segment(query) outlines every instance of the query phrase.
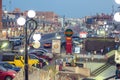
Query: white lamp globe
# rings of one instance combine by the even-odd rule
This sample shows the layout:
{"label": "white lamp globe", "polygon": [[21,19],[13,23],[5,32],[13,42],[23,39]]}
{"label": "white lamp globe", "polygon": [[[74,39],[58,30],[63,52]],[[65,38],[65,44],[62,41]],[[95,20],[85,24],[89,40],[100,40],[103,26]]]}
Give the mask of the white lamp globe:
{"label": "white lamp globe", "polygon": [[17,20],[17,24],[21,26],[23,26],[24,25],[26,21],[25,18],[21,17],[20,16]]}
{"label": "white lamp globe", "polygon": [[116,22],[120,22],[120,12],[116,12],[114,15],[114,19]]}
{"label": "white lamp globe", "polygon": [[41,35],[39,34],[35,34],[34,33],[33,38],[35,41],[39,41],[41,39]]}
{"label": "white lamp globe", "polygon": [[120,4],[120,0],[116,0],[114,1],[118,4]]}
{"label": "white lamp globe", "polygon": [[34,10],[29,10],[27,14],[29,18],[32,18],[36,16],[36,14]]}
{"label": "white lamp globe", "polygon": [[40,42],[38,41],[34,41],[33,44],[34,49],[35,48],[39,48],[40,46]]}

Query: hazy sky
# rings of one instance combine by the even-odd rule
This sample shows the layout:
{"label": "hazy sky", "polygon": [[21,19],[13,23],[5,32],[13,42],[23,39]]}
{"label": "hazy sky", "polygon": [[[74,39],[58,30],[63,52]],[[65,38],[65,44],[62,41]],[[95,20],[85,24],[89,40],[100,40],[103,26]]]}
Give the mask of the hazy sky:
{"label": "hazy sky", "polygon": [[5,7],[8,11],[12,11],[15,8],[20,8],[22,11],[27,10],[34,9],[32,10],[39,11],[52,11],[61,16],[65,16],[64,15],[67,17],[78,17],[80,18],[85,16],[94,15],[97,13],[106,13],[110,14],[112,12],[112,8],[113,4],[114,6],[115,11],[119,5],[114,2],[116,1],[112,0],[3,0],[3,9],[5,9]]}

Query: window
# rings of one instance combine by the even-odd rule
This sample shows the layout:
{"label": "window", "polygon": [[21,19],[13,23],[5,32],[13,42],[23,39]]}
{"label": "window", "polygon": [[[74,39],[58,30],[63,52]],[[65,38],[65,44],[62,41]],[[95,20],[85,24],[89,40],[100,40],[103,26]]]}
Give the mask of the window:
{"label": "window", "polygon": [[15,58],[16,60],[20,60],[21,58],[21,56],[16,56]]}

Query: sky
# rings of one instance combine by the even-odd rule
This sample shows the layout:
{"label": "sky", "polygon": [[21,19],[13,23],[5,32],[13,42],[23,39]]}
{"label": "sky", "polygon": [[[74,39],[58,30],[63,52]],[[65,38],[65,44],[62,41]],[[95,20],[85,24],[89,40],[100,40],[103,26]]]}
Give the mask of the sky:
{"label": "sky", "polygon": [[33,9],[31,10],[40,11],[51,11],[59,15],[59,16],[63,16],[73,18],[81,18],[87,16],[95,15],[97,13],[104,13],[108,14],[112,13],[112,6],[114,6],[114,10],[116,11],[118,6],[120,6],[113,0],[3,0],[2,5],[4,10],[5,8],[8,11],[12,11],[16,8],[20,8],[21,10],[22,11],[29,10]]}

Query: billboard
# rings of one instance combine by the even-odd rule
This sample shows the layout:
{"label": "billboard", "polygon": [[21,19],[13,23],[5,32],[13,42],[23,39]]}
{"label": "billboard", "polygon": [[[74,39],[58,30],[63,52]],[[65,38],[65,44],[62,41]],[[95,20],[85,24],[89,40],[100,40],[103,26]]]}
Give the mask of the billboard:
{"label": "billboard", "polygon": [[55,39],[56,40],[52,40],[52,53],[60,53],[61,51],[61,40]]}
{"label": "billboard", "polygon": [[89,33],[86,32],[80,32],[79,35],[80,38],[87,38],[87,34]]}
{"label": "billboard", "polygon": [[114,58],[116,63],[119,64],[120,64],[120,55],[118,51],[116,49],[115,54],[115,58]]}

